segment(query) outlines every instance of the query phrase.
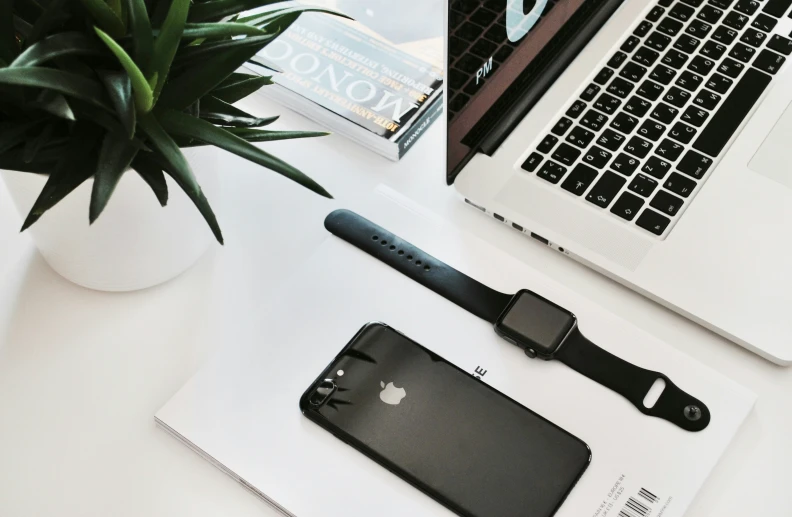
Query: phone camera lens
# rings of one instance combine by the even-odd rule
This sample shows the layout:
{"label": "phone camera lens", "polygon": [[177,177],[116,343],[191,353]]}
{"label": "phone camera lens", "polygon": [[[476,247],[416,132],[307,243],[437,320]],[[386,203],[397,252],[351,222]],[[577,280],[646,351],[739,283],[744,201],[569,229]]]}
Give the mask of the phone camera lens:
{"label": "phone camera lens", "polygon": [[312,406],[317,407],[323,405],[327,400],[336,390],[336,386],[333,380],[327,379],[320,382],[309,398],[309,402]]}

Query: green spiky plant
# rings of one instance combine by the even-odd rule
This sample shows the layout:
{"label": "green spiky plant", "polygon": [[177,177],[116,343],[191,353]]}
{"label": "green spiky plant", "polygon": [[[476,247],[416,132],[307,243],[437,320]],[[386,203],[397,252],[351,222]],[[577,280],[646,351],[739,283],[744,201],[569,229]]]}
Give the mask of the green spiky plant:
{"label": "green spiky plant", "polygon": [[[323,196],[330,197],[323,188],[300,171],[250,143],[319,136],[325,133],[260,130],[278,117],[258,118],[232,105],[271,82],[271,78],[242,74],[236,71],[306,11],[328,11],[276,0],[0,0],[0,169],[49,175],[45,186],[25,220],[22,231],[34,224],[42,215],[89,178],[94,178],[89,214],[91,224],[101,215],[122,175],[132,169],[146,181],[163,207],[169,199],[165,175],[169,175],[194,203],[220,243],[224,241],[216,218],[180,148],[198,145],[213,145],[281,174]],[[255,14],[240,18],[240,12],[256,9]]]}

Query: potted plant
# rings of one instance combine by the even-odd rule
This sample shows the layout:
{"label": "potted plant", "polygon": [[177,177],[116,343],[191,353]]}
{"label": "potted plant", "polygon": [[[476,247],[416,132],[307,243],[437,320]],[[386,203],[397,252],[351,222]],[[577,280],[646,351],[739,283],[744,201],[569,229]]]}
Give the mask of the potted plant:
{"label": "potted plant", "polygon": [[[213,237],[222,244],[222,232],[206,194],[218,184],[214,158],[218,147],[278,173],[323,196],[331,197],[322,187],[295,168],[252,143],[319,136],[325,133],[263,130],[278,117],[255,117],[232,105],[271,82],[270,78],[239,73],[238,69],[307,10],[327,11],[275,0],[0,0],[0,174],[24,219],[22,230],[30,230],[42,255],[54,269],[75,283],[102,290],[129,290],[147,287],[170,279],[190,267],[207,249]],[[256,14],[240,18],[240,12],[256,8]],[[200,216],[209,225],[195,224]],[[173,185],[184,191],[173,194]]]}

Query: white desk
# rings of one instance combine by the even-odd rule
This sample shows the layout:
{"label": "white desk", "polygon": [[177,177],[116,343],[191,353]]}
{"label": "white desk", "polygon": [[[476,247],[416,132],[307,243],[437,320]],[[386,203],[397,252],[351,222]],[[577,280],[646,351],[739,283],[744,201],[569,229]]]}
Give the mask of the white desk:
{"label": "white desk", "polygon": [[[258,300],[282,281],[326,236],[321,222],[328,212],[384,183],[424,204],[456,224],[506,250],[550,276],[570,286],[755,391],[761,397],[754,411],[689,513],[690,517],[717,516],[792,515],[787,493],[792,485],[792,371],[774,366],[628,290],[485,217],[461,203],[443,181],[444,130],[438,122],[400,163],[391,163],[337,136],[265,146],[310,174],[336,196],[336,202],[322,199],[278,176],[228,154],[223,206],[216,206],[228,244],[216,247],[185,275],[155,289],[127,294],[98,293],[74,286],[51,271],[35,251],[27,236],[16,233],[21,222],[0,185],[0,517],[73,517],[274,516],[278,513],[154,425],[152,416],[233,332],[217,327],[217,292],[232,289],[242,308],[245,300]],[[313,124],[294,114],[284,113],[279,128],[314,129]],[[286,111],[263,100],[256,100],[256,109],[274,114]]]}

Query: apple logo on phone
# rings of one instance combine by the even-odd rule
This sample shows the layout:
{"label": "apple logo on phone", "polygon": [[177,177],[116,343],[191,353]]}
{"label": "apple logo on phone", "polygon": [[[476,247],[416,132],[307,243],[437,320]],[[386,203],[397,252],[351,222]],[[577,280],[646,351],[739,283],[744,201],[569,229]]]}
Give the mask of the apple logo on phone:
{"label": "apple logo on phone", "polygon": [[380,399],[387,404],[392,405],[398,405],[406,396],[406,392],[404,388],[397,388],[392,381],[386,385],[382,380],[380,384],[383,389],[380,393]]}

